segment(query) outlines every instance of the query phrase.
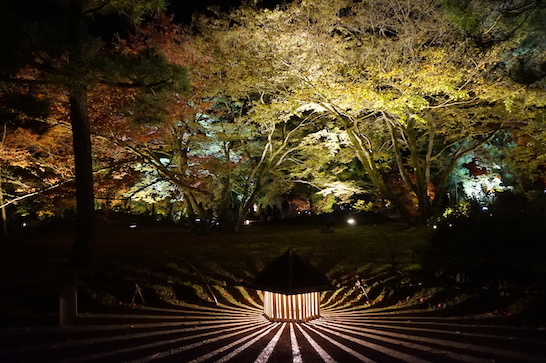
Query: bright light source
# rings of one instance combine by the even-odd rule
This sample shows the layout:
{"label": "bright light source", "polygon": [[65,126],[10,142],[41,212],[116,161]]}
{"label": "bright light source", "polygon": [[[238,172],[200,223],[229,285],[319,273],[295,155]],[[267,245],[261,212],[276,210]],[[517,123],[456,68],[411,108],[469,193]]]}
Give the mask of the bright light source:
{"label": "bright light source", "polygon": [[351,218],[350,217],[347,221],[348,224],[353,225],[356,223],[355,219]]}
{"label": "bright light source", "polygon": [[137,228],[137,224],[135,223],[133,223],[129,225],[129,229],[130,228],[132,229]]}
{"label": "bright light source", "polygon": [[246,225],[250,225],[250,219],[249,221],[248,219],[244,221],[245,226]]}

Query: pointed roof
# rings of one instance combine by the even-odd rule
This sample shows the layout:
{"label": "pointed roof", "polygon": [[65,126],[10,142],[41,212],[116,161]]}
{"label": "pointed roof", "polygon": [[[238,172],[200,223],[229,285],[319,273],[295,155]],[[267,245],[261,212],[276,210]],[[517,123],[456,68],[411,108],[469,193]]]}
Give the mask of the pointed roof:
{"label": "pointed roof", "polygon": [[290,295],[304,293],[328,290],[332,289],[329,279],[316,268],[299,257],[296,253],[289,249],[282,255],[275,260],[258,275],[250,286],[258,290],[262,290]]}

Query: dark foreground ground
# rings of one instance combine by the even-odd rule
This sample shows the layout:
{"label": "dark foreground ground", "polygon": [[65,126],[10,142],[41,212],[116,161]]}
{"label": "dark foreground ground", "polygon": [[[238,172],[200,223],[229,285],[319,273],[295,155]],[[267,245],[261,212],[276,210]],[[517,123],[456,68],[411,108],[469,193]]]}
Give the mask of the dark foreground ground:
{"label": "dark foreground ground", "polygon": [[243,293],[231,303],[214,306],[181,306],[171,309],[138,308],[131,310],[113,310],[108,313],[86,312],[79,316],[77,325],[68,327],[17,328],[0,330],[0,362],[267,362],[513,362],[546,362],[546,330],[538,328],[505,325],[489,317],[467,316],[449,317],[439,316],[430,311],[406,309],[373,308],[358,304],[365,300],[361,293],[344,288],[323,295],[322,318],[305,323],[272,323],[262,317],[259,298],[243,298]]}
{"label": "dark foreground ground", "polygon": [[[546,331],[544,327],[544,299],[540,284],[519,287],[503,282],[495,286],[478,286],[467,281],[457,283],[425,273],[420,265],[419,253],[426,239],[426,231],[397,224],[333,225],[333,233],[323,233],[321,223],[291,223],[251,226],[237,234],[194,235],[178,228],[130,220],[117,220],[100,226],[93,273],[79,281],[79,314],[75,325],[58,327],[58,272],[66,262],[71,242],[70,230],[61,226],[56,229],[17,237],[2,246],[0,290],[0,362],[146,362],[150,361],[189,362],[229,361],[238,362],[362,362],[507,362],[546,361]],[[246,286],[265,265],[289,247],[328,275],[335,288],[322,294],[322,318],[303,324],[271,323],[261,315],[262,295]],[[365,290],[353,289],[357,278],[365,284]]]}

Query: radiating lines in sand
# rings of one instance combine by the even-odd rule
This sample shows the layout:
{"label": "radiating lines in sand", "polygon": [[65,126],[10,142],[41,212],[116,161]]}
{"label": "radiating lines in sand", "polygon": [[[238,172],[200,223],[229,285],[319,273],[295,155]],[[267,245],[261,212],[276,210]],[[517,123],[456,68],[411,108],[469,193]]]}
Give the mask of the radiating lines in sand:
{"label": "radiating lines in sand", "polygon": [[[191,305],[178,309],[160,309],[148,308],[136,309],[132,314],[81,314],[78,325],[65,328],[17,328],[0,330],[0,362],[135,362],[310,362],[546,362],[546,334],[545,330],[500,326],[483,321],[458,318],[441,318],[413,311],[371,309],[356,303],[348,290],[323,295],[322,318],[304,323],[270,322],[262,316],[260,299],[241,303],[221,304],[213,307]],[[331,299],[334,294],[342,299]]]}

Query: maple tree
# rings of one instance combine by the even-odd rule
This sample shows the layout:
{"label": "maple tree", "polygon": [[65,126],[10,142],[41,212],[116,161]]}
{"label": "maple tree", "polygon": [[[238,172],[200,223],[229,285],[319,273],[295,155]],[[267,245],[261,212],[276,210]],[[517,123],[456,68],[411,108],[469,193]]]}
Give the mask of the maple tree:
{"label": "maple tree", "polygon": [[[158,198],[183,198],[190,215],[198,215],[205,221],[207,214],[201,199],[206,193],[200,160],[189,153],[195,144],[193,138],[201,132],[199,125],[199,115],[210,109],[210,102],[203,97],[205,79],[198,76],[202,62],[207,62],[206,57],[201,57],[189,43],[189,38],[185,29],[173,23],[171,18],[161,17],[144,26],[118,44],[118,50],[124,54],[138,53],[152,46],[170,63],[182,66],[190,71],[189,77],[192,92],[188,93],[173,90],[164,92],[159,100],[156,93],[140,97],[125,89],[111,89],[106,93],[117,100],[110,109],[105,108],[101,102],[104,92],[98,92],[92,111],[97,121],[93,126],[97,137],[97,142],[105,145],[97,149],[102,153],[99,159],[105,167],[101,173],[106,176],[116,174],[115,180],[127,179],[124,188],[119,188],[119,183],[109,186],[109,190],[113,187],[118,190],[109,191],[119,198],[136,200],[146,190],[157,195],[151,199],[158,203]],[[165,182],[174,185],[175,189],[170,188],[171,195],[156,192],[159,184]]]}
{"label": "maple tree", "polygon": [[[122,153],[133,156],[133,170],[139,169],[148,175],[130,190],[119,190],[118,195],[130,196],[141,195],[145,189],[159,198],[169,198],[182,202],[190,222],[198,221],[198,227],[208,230],[214,226],[225,229],[237,229],[241,224],[245,215],[265,187],[281,179],[272,175],[294,150],[293,139],[305,122],[297,122],[291,130],[287,125],[266,120],[261,112],[262,122],[247,114],[248,106],[258,102],[253,99],[240,99],[222,96],[213,61],[201,39],[189,35],[185,29],[172,23],[172,19],[162,18],[143,28],[124,44],[128,52],[148,41],[156,44],[170,61],[184,66],[189,70],[192,92],[187,94],[171,93],[165,104],[166,111],[164,122],[152,124],[148,123],[135,127],[128,118],[120,114],[118,120],[94,124],[97,132],[103,139],[116,145],[116,149],[108,148],[103,150],[118,150]],[[97,106],[97,112],[106,114],[98,119],[111,120],[113,112]],[[170,190],[168,195],[157,189],[161,183],[163,191]]]}
{"label": "maple tree", "polygon": [[[73,182],[73,172],[70,128],[65,120],[63,98],[50,99],[49,91],[42,86],[26,86],[16,85],[3,87],[0,97],[0,116],[3,126],[2,140],[0,149],[1,161],[1,175],[3,187],[0,204],[3,211],[2,215],[4,233],[7,233],[7,209],[14,211],[17,204],[18,215],[34,214],[40,218],[61,214],[63,208],[57,208],[51,198],[37,198],[54,192],[63,193],[70,189]],[[30,209],[28,201],[32,196],[34,207]]]}
{"label": "maple tree", "polygon": [[[266,94],[268,101],[289,107],[294,111],[308,110],[325,126],[335,125],[343,131],[368,177],[379,193],[390,201],[407,221],[424,221],[439,211],[446,182],[458,160],[490,140],[501,128],[524,122],[532,113],[540,113],[542,90],[524,88],[507,77],[497,76],[493,70],[500,54],[474,47],[453,30],[443,16],[438,1],[361,1],[330,0],[319,4],[308,1],[298,1],[274,10],[262,10],[246,6],[227,15],[201,19],[200,33],[215,47],[217,73],[223,77],[226,92],[231,95]],[[389,179],[400,185],[397,190]]]}

